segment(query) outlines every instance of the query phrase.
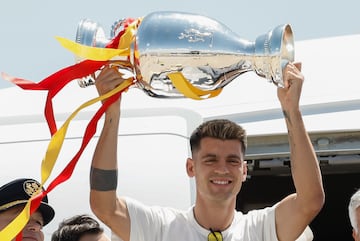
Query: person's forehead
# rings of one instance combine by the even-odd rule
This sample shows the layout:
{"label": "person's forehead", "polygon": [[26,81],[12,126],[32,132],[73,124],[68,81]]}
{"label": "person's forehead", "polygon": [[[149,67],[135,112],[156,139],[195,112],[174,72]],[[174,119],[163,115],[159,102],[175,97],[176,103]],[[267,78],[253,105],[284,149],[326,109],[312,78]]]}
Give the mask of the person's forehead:
{"label": "person's forehead", "polygon": [[241,143],[240,140],[236,139],[225,139],[225,140],[217,138],[211,137],[205,137],[201,139],[200,144],[200,148],[208,147],[206,146],[210,144],[224,143],[228,145],[230,145],[234,147],[239,148],[241,147]]}

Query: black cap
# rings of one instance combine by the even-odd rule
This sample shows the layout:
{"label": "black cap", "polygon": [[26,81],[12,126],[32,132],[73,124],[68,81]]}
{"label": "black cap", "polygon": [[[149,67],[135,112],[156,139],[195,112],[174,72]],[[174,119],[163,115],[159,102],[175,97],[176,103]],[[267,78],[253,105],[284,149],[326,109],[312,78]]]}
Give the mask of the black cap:
{"label": "black cap", "polygon": [[[40,183],[33,179],[27,178],[23,178],[21,179],[17,179],[6,184],[0,187],[0,212],[1,212],[13,207],[26,204],[33,194],[40,189]],[[48,199],[46,195],[42,200],[40,205],[38,209],[41,213],[43,217],[44,225],[48,224],[54,217],[55,213],[54,209],[48,205]]]}

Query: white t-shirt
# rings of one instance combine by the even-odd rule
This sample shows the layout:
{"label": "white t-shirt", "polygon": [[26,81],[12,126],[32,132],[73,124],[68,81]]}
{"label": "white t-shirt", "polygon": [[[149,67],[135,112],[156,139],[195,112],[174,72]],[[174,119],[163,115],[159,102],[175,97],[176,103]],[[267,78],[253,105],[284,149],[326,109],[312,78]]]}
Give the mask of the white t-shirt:
{"label": "white t-shirt", "polygon": [[[131,221],[130,241],[206,241],[210,231],[200,226],[194,218],[193,207],[186,211],[182,211],[171,208],[161,207],[152,207],[146,206],[139,202],[129,198],[125,198]],[[246,214],[234,210],[235,215],[232,224],[225,230],[221,232],[224,241],[277,241],[275,222],[275,206],[267,208],[251,211]],[[114,237],[114,239],[121,240]]]}

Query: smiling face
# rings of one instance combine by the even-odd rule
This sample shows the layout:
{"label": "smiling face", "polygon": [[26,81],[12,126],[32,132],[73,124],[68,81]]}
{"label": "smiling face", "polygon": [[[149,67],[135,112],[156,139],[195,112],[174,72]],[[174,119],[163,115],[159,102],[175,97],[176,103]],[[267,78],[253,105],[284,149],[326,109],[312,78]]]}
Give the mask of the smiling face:
{"label": "smiling face", "polygon": [[[28,222],[24,228],[22,232],[22,241],[43,241],[44,239],[44,235],[42,231],[43,223],[43,218],[41,213],[37,211],[36,212],[32,214]],[[22,205],[20,206],[13,207],[0,213],[0,230],[1,230],[6,227],[9,223],[17,217],[23,209],[24,208]]]}
{"label": "smiling face", "polygon": [[244,155],[240,141],[235,139],[233,140],[225,140],[209,137],[204,137],[200,143],[200,148],[193,153],[193,158],[187,160],[187,172],[190,177],[195,177],[196,181],[197,199],[219,202],[228,201],[235,203],[237,195],[241,188],[243,180],[245,181],[247,173],[246,163],[244,161]]}

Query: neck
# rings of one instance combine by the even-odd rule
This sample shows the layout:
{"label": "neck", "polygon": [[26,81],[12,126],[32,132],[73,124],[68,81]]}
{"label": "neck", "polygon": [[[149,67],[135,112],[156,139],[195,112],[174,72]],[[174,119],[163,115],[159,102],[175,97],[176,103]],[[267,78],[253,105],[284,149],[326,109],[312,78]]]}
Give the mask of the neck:
{"label": "neck", "polygon": [[211,229],[215,231],[222,231],[229,227],[233,221],[234,215],[235,205],[235,201],[230,201],[225,203],[221,202],[222,203],[216,202],[202,202],[201,200],[197,200],[194,209],[194,215],[197,222],[204,228],[209,230]]}

